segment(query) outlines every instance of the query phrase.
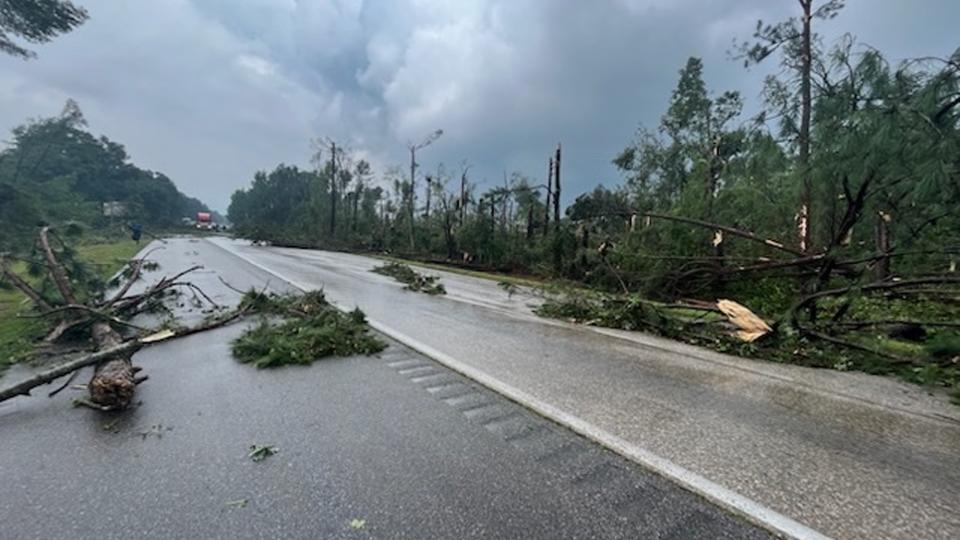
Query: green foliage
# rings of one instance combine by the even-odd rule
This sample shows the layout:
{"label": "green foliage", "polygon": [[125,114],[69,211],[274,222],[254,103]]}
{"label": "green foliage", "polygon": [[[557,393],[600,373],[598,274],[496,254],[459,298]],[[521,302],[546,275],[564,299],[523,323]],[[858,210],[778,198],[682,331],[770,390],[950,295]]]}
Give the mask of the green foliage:
{"label": "green foliage", "polygon": [[384,349],[387,345],[369,332],[363,313],[358,309],[345,314],[327,302],[322,291],[314,291],[299,295],[279,295],[254,291],[249,291],[242,300],[239,308],[264,315],[259,324],[244,332],[232,345],[233,354],[241,363],[249,363],[259,368],[275,367],[290,364],[308,364],[328,356],[347,356],[376,353]]}
{"label": "green foliage", "polygon": [[[778,54],[785,70],[764,82],[765,111],[753,118],[743,118],[740,94],[709,89],[699,57],[686,60],[658,125],[639,129],[633,141],[612,159],[626,182],[577,195],[562,217],[549,211],[545,181],[516,172],[483,190],[469,180],[466,163],[457,176],[441,166],[412,183],[406,170],[389,169],[382,176],[380,190],[372,189],[372,170],[351,167],[345,155],[335,177],[329,162],[310,172],[283,169],[257,174],[251,187],[236,194],[230,215],[244,235],[279,243],[379,251],[415,260],[451,264],[468,271],[505,272],[576,284],[605,294],[549,300],[539,309],[545,315],[675,336],[723,351],[812,366],[877,373],[896,373],[911,380],[952,381],[949,366],[916,373],[902,366],[929,358],[923,347],[887,338],[871,321],[897,319],[951,322],[960,319],[955,287],[937,286],[917,290],[858,292],[861,285],[873,282],[891,283],[919,276],[954,276],[960,253],[960,79],[960,50],[943,59],[913,59],[892,66],[880,53],[847,37],[828,47],[815,34],[820,25],[841,13],[842,0],[803,0],[801,7],[810,7],[812,88],[807,100],[802,32],[805,16],[757,26],[752,41],[737,48],[749,65]],[[685,299],[734,299],[778,327],[775,336],[748,345],[701,325],[709,318],[657,306]],[[810,292],[848,288],[850,294],[823,297],[799,319],[793,306]],[[398,264],[383,271],[415,285],[420,277]],[[812,337],[817,333],[850,340],[847,346]],[[341,221],[332,235],[326,226],[334,213]],[[799,252],[814,259],[796,263]],[[889,354],[909,361],[891,364]]]}
{"label": "green foliage", "polygon": [[[9,366],[30,358],[38,342],[50,329],[44,319],[19,317],[22,315],[34,315],[33,307],[24,295],[0,278],[0,375]],[[121,268],[141,248],[130,240],[110,241],[106,238],[85,238],[73,239],[72,264],[67,265],[68,274],[74,281],[75,286],[86,283],[87,287],[77,288],[81,298],[100,294],[104,281]],[[45,276],[38,277],[36,272],[28,272],[31,267],[35,270],[43,267],[39,263],[29,264],[22,260],[10,265],[12,271],[35,287],[40,288],[51,298],[55,298],[55,293]]]}
{"label": "green foliage", "polygon": [[0,238],[0,250],[21,250],[30,245],[38,223],[70,223],[87,228],[93,227],[102,229],[110,226],[111,218],[102,215],[101,202],[119,202],[127,209],[125,218],[150,227],[175,226],[185,217],[207,209],[202,203],[179,192],[171,180],[162,174],[141,169],[130,163],[124,147],[104,137],[96,138],[86,130],[86,122],[78,106],[70,99],[59,116],[31,121],[14,129],[11,146],[0,152],[0,226],[5,232]]}
{"label": "green foliage", "polygon": [[[250,446],[248,456],[253,462],[261,462],[267,458],[279,452],[278,447],[271,445],[259,445],[255,444]],[[245,501],[242,506],[245,506]]]}
{"label": "green foliage", "polygon": [[413,270],[410,266],[401,263],[389,262],[370,270],[373,272],[392,277],[398,281],[405,284],[404,289],[431,295],[439,295],[446,294],[443,284],[439,282],[439,277],[421,274]]}
{"label": "green foliage", "polygon": [[500,281],[496,284],[506,292],[509,298],[510,298],[519,291],[519,287],[515,283],[508,281]]}
{"label": "green foliage", "polygon": [[932,357],[938,359],[950,359],[960,357],[960,333],[940,333],[935,336],[926,343],[926,351]]}
{"label": "green foliage", "polygon": [[85,9],[77,6],[68,0],[33,0],[29,1],[7,0],[0,0],[0,51],[10,55],[25,58],[35,57],[35,53],[12,41],[9,33],[31,43],[43,43],[49,41],[58,35],[69,32],[87,20],[88,15]]}
{"label": "green foliage", "polygon": [[536,314],[546,317],[563,319],[598,326],[628,330],[637,330],[652,331],[659,334],[672,337],[678,336],[685,323],[683,319],[674,315],[669,315],[654,303],[633,295],[623,295],[575,293],[548,299],[535,309]]}

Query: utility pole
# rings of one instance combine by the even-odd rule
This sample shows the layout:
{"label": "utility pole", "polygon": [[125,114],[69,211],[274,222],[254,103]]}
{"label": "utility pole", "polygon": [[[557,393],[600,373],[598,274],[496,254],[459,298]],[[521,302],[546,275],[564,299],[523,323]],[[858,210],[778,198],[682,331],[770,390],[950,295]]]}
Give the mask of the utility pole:
{"label": "utility pole", "polygon": [[428,146],[438,139],[443,133],[443,129],[438,129],[428,136],[418,144],[408,144],[408,149],[410,153],[410,181],[409,210],[409,245],[411,252],[415,250],[415,197],[416,186],[415,182],[416,160],[416,151]]}

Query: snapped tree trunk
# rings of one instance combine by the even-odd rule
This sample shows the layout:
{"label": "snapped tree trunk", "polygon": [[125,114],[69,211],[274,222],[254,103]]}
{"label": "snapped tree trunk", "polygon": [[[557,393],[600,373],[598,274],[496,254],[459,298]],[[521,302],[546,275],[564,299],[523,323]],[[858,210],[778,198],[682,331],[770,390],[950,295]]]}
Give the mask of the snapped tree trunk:
{"label": "snapped tree trunk", "polygon": [[561,163],[561,147],[558,143],[554,165],[554,174],[555,186],[553,194],[554,216],[555,226],[556,230],[559,230],[560,224],[560,205],[561,183],[560,179]]}
{"label": "snapped tree trunk", "polygon": [[548,174],[545,186],[545,199],[543,235],[547,236],[549,229],[551,206],[551,198],[553,177],[554,165],[553,157],[550,157],[548,164]]}
{"label": "snapped tree trunk", "polygon": [[799,168],[802,182],[801,205],[799,215],[799,228],[800,250],[805,253],[812,248],[811,244],[812,232],[811,220],[812,212],[812,185],[809,168],[811,116],[812,104],[811,82],[812,60],[812,39],[811,32],[812,12],[812,0],[801,0],[803,11],[803,20],[801,62],[801,119],[798,138],[799,156]]}
{"label": "snapped tree trunk", "polygon": [[884,281],[890,274],[890,259],[889,254],[891,246],[890,244],[889,223],[890,215],[881,211],[882,212],[878,212],[876,226],[876,249],[880,257],[876,262],[875,271],[877,281]]}
{"label": "snapped tree trunk", "polygon": [[[130,404],[135,393],[136,384],[135,375],[136,371],[132,365],[131,352],[121,354],[97,365],[88,386],[91,401],[96,404],[107,409],[120,410],[127,408]],[[92,336],[98,350],[106,350],[118,347],[124,343],[122,338],[107,322],[95,322],[92,327]]]}
{"label": "snapped tree trunk", "polygon": [[336,228],[336,214],[338,198],[337,193],[337,181],[336,158],[336,144],[331,142],[331,179],[330,183],[331,189],[331,212],[329,228],[331,239],[334,237]]}

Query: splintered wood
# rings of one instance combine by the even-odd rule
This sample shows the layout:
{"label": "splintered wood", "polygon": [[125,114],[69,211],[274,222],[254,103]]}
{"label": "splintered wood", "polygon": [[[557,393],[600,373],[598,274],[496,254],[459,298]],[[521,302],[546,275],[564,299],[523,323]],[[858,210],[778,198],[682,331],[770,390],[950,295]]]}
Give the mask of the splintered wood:
{"label": "splintered wood", "polygon": [[728,317],[729,321],[740,329],[735,334],[740,339],[747,342],[752,342],[771,332],[772,328],[764,321],[747,308],[740,304],[731,300],[722,299],[717,302],[717,308]]}

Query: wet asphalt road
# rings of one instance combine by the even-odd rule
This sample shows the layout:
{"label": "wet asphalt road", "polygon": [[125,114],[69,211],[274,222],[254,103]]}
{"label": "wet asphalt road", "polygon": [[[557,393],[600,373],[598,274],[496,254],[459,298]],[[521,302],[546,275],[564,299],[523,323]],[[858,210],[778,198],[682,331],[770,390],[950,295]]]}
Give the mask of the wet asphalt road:
{"label": "wet asphalt road", "polygon": [[[151,378],[137,390],[140,405],[125,413],[105,414],[70,407],[70,390],[54,398],[20,398],[0,405],[0,538],[467,538],[763,538],[768,535],[651,473],[477,385],[393,341],[380,356],[331,359],[310,366],[261,371],[237,363],[229,357],[229,341],[243,330],[238,325],[143,350],[134,360]],[[208,244],[179,238],[155,255],[163,267],[153,277],[200,262],[207,268],[193,278],[220,303],[235,302],[238,296],[219,283],[218,275],[237,287],[261,286],[269,280],[272,288],[283,290],[286,285]],[[250,444],[275,444],[280,452],[258,464],[245,456]],[[27,373],[20,368],[3,377],[5,383]],[[188,317],[195,321],[204,315],[196,310]],[[364,520],[361,529],[350,526],[353,520]]]}
{"label": "wet asphalt road", "polygon": [[360,306],[374,320],[512,386],[617,437],[653,453],[826,534],[841,538],[956,538],[960,533],[960,518],[956,511],[960,482],[960,428],[955,407],[927,396],[923,389],[893,380],[857,374],[806,369],[728,357],[650,337],[615,339],[584,328],[542,320],[530,315],[522,294],[512,298],[490,281],[443,273],[449,295],[440,298],[410,293],[387,277],[368,272],[378,261],[348,254],[252,246],[243,242],[213,239],[219,245],[305,287],[324,288],[328,296],[345,307]]}

